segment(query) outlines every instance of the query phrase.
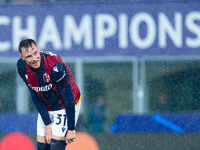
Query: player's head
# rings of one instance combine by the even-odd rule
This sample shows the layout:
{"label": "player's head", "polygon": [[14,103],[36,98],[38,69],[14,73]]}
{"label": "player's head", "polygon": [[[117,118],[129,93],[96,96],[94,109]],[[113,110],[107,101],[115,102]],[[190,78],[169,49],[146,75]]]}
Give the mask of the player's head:
{"label": "player's head", "polygon": [[40,50],[35,41],[31,39],[26,39],[24,40],[23,40],[19,43],[19,47],[18,48],[20,53],[21,53],[20,55],[22,59],[26,61],[27,64],[31,67],[35,69],[38,69],[40,67],[41,63]]}

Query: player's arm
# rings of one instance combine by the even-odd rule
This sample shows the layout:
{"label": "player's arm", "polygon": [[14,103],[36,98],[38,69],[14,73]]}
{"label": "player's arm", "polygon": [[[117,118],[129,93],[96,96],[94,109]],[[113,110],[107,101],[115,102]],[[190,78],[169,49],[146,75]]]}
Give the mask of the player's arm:
{"label": "player's arm", "polygon": [[52,123],[52,122],[49,115],[48,110],[44,101],[43,99],[42,101],[42,98],[38,96],[38,94],[27,85],[29,90],[30,91],[32,100],[37,109],[40,114],[45,125],[48,125]]}
{"label": "player's arm", "polygon": [[51,78],[59,88],[60,93],[64,101],[65,105],[66,114],[67,116],[68,130],[75,130],[75,102],[72,91],[71,84],[69,82],[69,76],[66,69],[65,64],[62,62],[57,62],[53,68],[51,72]]}
{"label": "player's arm", "polygon": [[20,76],[23,80],[27,86],[31,94],[31,96],[32,100],[41,116],[43,120],[45,125],[47,125],[51,123],[51,120],[49,116],[47,108],[44,102],[33,89],[29,87],[27,83],[26,72],[26,62],[21,59],[19,59],[17,63],[17,69]]}
{"label": "player's arm", "polygon": [[19,59],[18,63],[17,61],[17,69],[20,76],[23,80],[27,86],[31,94],[32,100],[41,116],[45,125],[46,125],[45,132],[47,142],[50,143],[51,135],[51,129],[49,131],[49,126],[51,127],[51,120],[49,116],[48,111],[43,100],[38,96],[36,92],[31,89],[27,84],[26,71],[26,64],[22,59]]}
{"label": "player's arm", "polygon": [[48,144],[50,144],[51,139],[52,135],[52,131],[51,126],[52,126],[52,122],[49,115],[48,110],[43,99],[39,97],[37,93],[28,86],[28,87],[30,91],[32,100],[41,116],[42,119],[45,125],[45,137]]}

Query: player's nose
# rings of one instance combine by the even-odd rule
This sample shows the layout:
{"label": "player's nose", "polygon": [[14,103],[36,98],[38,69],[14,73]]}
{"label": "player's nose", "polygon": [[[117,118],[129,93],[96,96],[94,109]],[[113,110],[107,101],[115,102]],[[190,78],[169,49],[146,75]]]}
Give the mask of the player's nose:
{"label": "player's nose", "polygon": [[32,61],[36,61],[38,59],[36,55],[35,57],[33,54],[32,59]]}

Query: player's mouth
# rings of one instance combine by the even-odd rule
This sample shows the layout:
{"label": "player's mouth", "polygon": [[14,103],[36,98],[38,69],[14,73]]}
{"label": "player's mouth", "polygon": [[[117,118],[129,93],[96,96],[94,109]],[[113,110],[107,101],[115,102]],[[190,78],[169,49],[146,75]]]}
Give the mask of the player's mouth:
{"label": "player's mouth", "polygon": [[38,66],[39,62],[39,60],[35,61],[31,64],[34,66]]}

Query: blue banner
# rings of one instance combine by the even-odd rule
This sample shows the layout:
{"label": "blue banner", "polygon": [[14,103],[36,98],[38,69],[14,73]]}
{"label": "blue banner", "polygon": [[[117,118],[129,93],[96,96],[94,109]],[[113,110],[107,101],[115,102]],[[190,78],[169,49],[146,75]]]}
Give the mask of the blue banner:
{"label": "blue banner", "polygon": [[34,38],[42,51],[52,51],[63,56],[74,56],[78,57],[99,56],[137,56],[137,57],[153,55],[200,55],[200,2],[167,2],[165,3],[69,3],[47,4],[15,5],[0,5],[0,57],[19,57],[18,45],[21,40],[27,38]]}
{"label": "blue banner", "polygon": [[[142,133],[146,132],[159,133],[157,132],[164,133],[171,133],[175,132],[180,134],[183,133],[195,133],[195,132],[199,133],[200,131],[200,124],[199,126],[200,118],[200,114],[198,113],[189,113],[167,114],[160,114],[156,113],[154,114],[139,115],[131,114],[119,114],[116,118],[112,126],[111,127],[111,133]],[[12,113],[1,113],[0,116],[0,133],[8,133],[16,131],[18,132],[29,133],[36,133],[37,119],[37,113],[18,114]]]}
{"label": "blue banner", "polygon": [[12,113],[0,113],[0,133],[8,133],[18,131],[16,132],[31,133],[36,133],[37,123],[37,113],[20,114]]}
{"label": "blue banner", "polygon": [[200,132],[199,119],[200,121],[200,114],[198,113],[191,113],[165,114],[160,114],[157,113],[153,114],[142,115],[126,114],[119,114],[116,118],[111,128],[111,132],[114,133],[122,133],[127,132],[125,133],[146,132],[168,132],[170,133],[175,132],[180,134],[183,133],[187,133]]}

